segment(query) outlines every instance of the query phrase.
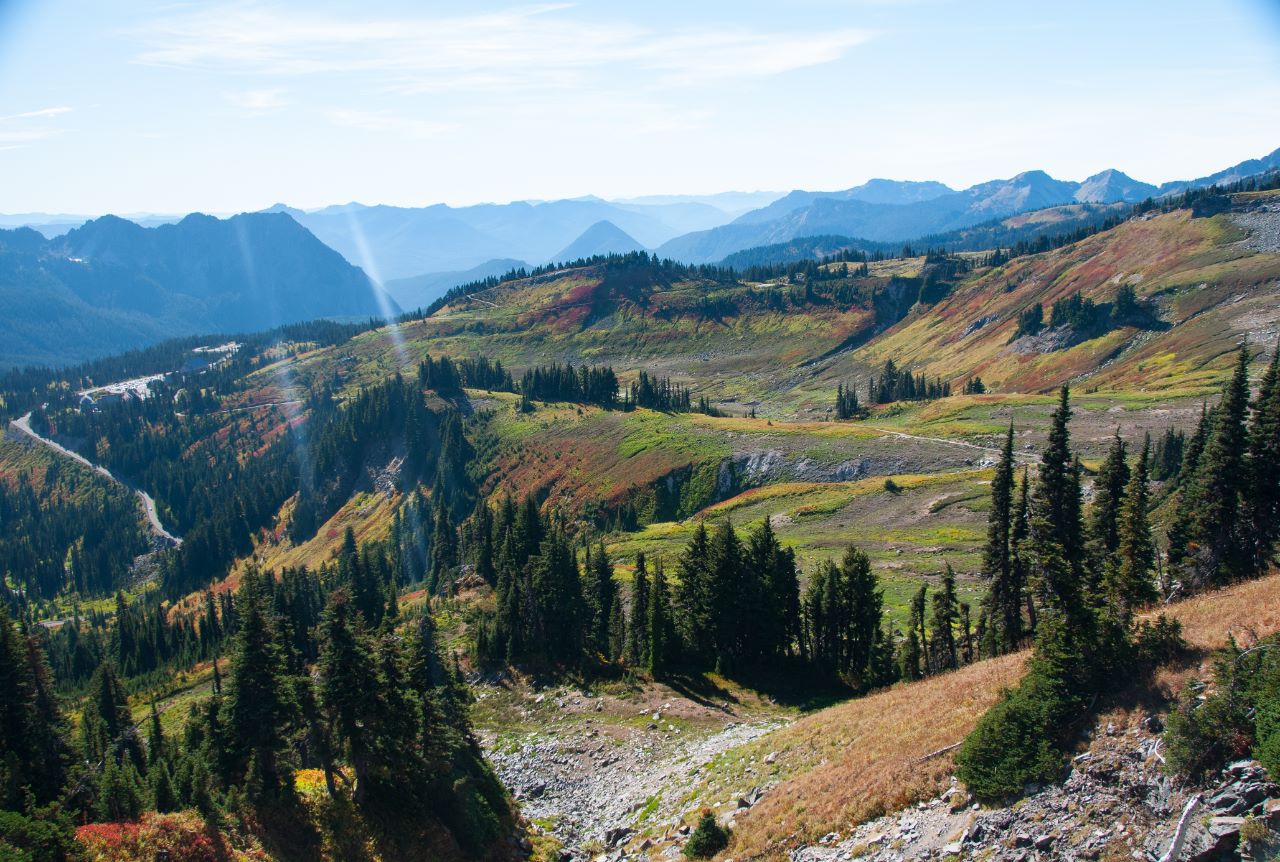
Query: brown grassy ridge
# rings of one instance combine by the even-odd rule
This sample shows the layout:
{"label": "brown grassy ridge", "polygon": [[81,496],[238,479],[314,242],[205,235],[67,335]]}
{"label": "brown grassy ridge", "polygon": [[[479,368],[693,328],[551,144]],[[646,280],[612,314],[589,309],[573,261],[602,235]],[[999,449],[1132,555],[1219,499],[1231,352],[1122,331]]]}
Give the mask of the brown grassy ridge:
{"label": "brown grassy ridge", "polygon": [[[1029,653],[1025,652],[980,662],[950,674],[894,688],[814,713],[735,752],[733,765],[743,773],[734,777],[750,785],[747,763],[759,767],[768,753],[776,752],[772,777],[784,779],[739,820],[726,856],[736,859],[784,859],[787,849],[939,794],[949,785],[954,763],[950,752],[924,760],[925,756],[961,741],[1002,692],[1019,680]],[[1182,623],[1186,640],[1192,647],[1205,652],[1221,647],[1230,633],[1243,640],[1280,631],[1280,573],[1194,598],[1160,609]],[[1163,688],[1179,681],[1162,677],[1158,682]]]}

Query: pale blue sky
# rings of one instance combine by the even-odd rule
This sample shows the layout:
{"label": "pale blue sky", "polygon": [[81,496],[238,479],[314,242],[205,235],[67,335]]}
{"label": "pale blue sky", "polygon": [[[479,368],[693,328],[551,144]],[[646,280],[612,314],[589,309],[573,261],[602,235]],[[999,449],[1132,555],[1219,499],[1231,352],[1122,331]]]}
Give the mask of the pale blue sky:
{"label": "pale blue sky", "polygon": [[501,2],[172,2],[0,0],[0,211],[130,212],[241,211],[284,201],[304,208],[351,200],[409,205],[597,195],[609,197],[738,189],[846,188],[874,176],[938,180],[961,186],[1035,167],[1074,180],[1111,166],[1152,182],[1200,175],[1280,147],[1280,14],[1276,0],[1054,2],[989,0],[754,0],[520,5]]}

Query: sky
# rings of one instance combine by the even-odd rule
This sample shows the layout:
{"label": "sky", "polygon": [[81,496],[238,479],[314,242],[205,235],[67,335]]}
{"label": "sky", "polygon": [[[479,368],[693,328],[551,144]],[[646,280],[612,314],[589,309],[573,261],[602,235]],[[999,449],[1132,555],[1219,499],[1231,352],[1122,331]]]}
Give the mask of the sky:
{"label": "sky", "polygon": [[239,212],[282,202],[306,208],[353,201],[411,206],[600,195],[605,198],[743,190],[842,189],[875,177],[943,181],[956,188],[1034,168],[1076,181],[1111,166],[1149,183],[1200,176],[1280,147],[1280,0],[1074,0],[775,0],[519,3],[286,0],[142,3],[125,0],[0,0],[0,212],[128,213]]}

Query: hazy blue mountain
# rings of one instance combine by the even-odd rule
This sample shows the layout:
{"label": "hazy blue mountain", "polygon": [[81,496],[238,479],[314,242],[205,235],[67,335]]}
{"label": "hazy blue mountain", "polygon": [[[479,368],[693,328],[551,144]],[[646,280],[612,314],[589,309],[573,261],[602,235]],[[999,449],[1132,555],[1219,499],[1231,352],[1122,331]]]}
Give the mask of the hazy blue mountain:
{"label": "hazy blue mountain", "polygon": [[736,219],[736,223],[765,223],[810,205],[820,199],[855,201],[877,204],[902,205],[935,199],[955,192],[944,184],[931,181],[899,181],[884,179],[872,179],[862,185],[841,191],[819,192],[795,190],[779,198],[761,209],[743,215]]}
{"label": "hazy blue mountain", "polygon": [[549,259],[555,262],[566,262],[594,256],[645,250],[644,246],[610,221],[604,220],[592,225],[571,243]]}
{"label": "hazy blue mountain", "polygon": [[981,183],[956,192],[936,183],[907,183],[880,179],[840,192],[794,191],[762,208],[740,216],[729,224],[676,237],[657,248],[658,255],[690,263],[714,263],[736,252],[759,246],[786,244],[799,237],[833,235],[877,242],[902,242],[954,231],[1023,212],[1072,203],[1135,203],[1156,193],[1165,194],[1187,187],[1236,180],[1280,165],[1280,149],[1263,159],[1253,160],[1198,180],[1155,187],[1139,182],[1116,170],[1105,171],[1082,182],[1058,180],[1039,170],[1024,172],[1010,178]]}
{"label": "hazy blue mountain", "polygon": [[1275,169],[1280,169],[1280,148],[1261,158],[1247,160],[1213,174],[1193,180],[1165,182],[1159,188],[1159,194],[1164,195],[1178,192],[1190,188],[1229,183]]}
{"label": "hazy blue mountain", "polygon": [[347,204],[305,213],[279,204],[271,209],[287,212],[319,238],[375,278],[385,282],[428,273],[464,271],[494,259],[549,260],[598,221],[609,221],[645,247],[653,247],[684,233],[723,224],[732,218],[726,211],[698,202],[672,202],[657,204],[613,203],[590,197],[580,199],[452,207],[443,205],[415,208]]}
{"label": "hazy blue mountain", "polygon": [[260,330],[282,324],[321,318],[360,318],[398,312],[398,306],[361,271],[284,214],[246,214],[223,220],[193,213],[176,224],[147,228],[114,216],[104,216],[51,240],[30,229],[0,231],[0,366],[33,363],[64,364],[137,347],[177,335]]}
{"label": "hazy blue mountain", "polygon": [[1133,202],[1157,195],[1159,190],[1153,185],[1135,180],[1122,172],[1114,169],[1109,169],[1086,179],[1075,192],[1074,199],[1079,202],[1092,203]]}
{"label": "hazy blue mountain", "polygon": [[763,207],[782,197],[786,193],[770,191],[740,192],[733,191],[703,195],[681,195],[677,194],[640,196],[631,198],[615,199],[614,203],[627,205],[656,206],[687,204],[699,204],[711,207],[734,216]]}
{"label": "hazy blue mountain", "polygon": [[384,286],[389,295],[404,309],[408,310],[426,307],[453,287],[478,281],[491,277],[499,277],[513,270],[528,267],[526,262],[514,259],[495,259],[468,270],[433,273],[388,281]]}
{"label": "hazy blue mountain", "polygon": [[[1122,213],[1128,205],[1117,202],[1108,204],[1076,203],[1041,209],[1032,216],[1017,214],[938,234],[927,235],[911,242],[918,248],[942,247],[958,251],[983,250],[1033,241],[1042,236],[1054,236],[1103,224],[1108,218]],[[902,247],[901,242],[878,242],[838,235],[809,235],[795,238],[784,242],[745,249],[731,254],[719,261],[719,265],[740,270],[753,266],[819,259],[846,250],[895,255]]]}

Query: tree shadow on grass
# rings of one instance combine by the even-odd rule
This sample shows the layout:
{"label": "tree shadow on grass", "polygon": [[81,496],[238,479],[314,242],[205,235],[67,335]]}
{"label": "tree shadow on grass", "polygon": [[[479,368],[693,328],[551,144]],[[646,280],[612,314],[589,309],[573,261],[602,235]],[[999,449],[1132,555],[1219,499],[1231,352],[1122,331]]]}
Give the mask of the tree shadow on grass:
{"label": "tree shadow on grass", "polygon": [[[738,685],[782,706],[794,708],[807,712],[823,708],[848,699],[856,693],[833,677],[796,661],[768,668],[746,668],[723,676]],[[740,702],[739,698],[706,673],[685,672],[666,676],[661,680],[680,694],[704,706],[721,709]]]}

